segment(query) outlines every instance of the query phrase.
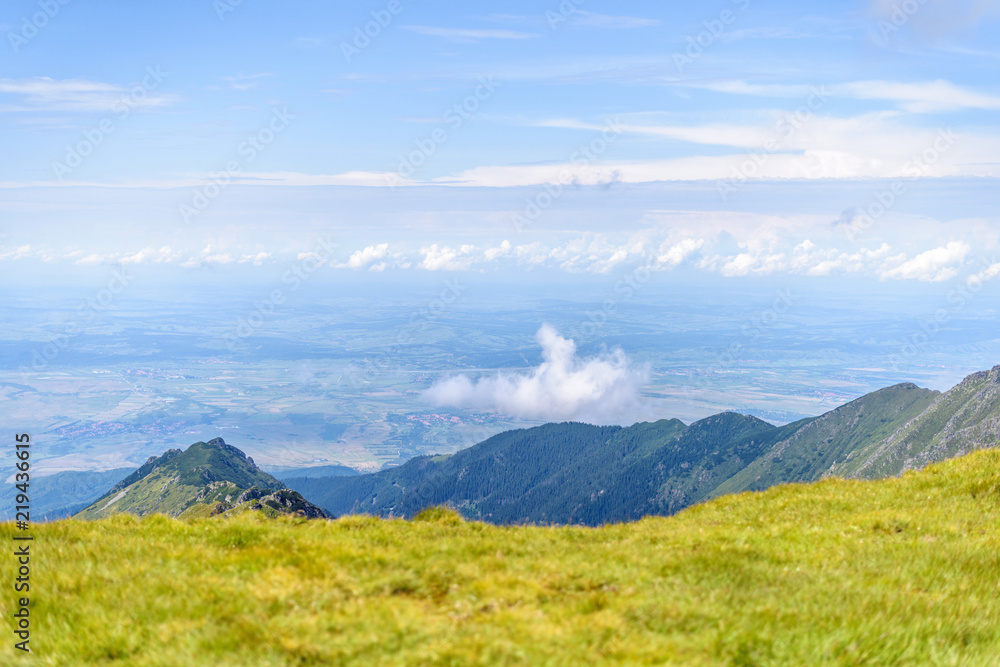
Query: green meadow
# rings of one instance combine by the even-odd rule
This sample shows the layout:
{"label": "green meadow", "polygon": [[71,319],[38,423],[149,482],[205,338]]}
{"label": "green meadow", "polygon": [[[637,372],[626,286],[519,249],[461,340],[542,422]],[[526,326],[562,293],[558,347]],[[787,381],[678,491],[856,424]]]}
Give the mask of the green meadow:
{"label": "green meadow", "polygon": [[[719,498],[669,517],[595,528],[526,526],[504,527],[463,521],[451,511],[432,508],[411,521],[348,517],[333,521],[264,517],[251,513],[230,518],[178,519],[121,515],[92,522],[69,520],[33,526],[31,588],[32,656],[19,656],[7,631],[3,664],[258,665],[366,664],[377,665],[584,665],[588,664],[795,665],[996,665],[1000,659],[1000,452],[987,450],[875,483],[832,480]],[[4,587],[0,608],[7,627],[12,627],[15,557],[2,557]],[[0,524],[5,544],[13,544],[14,524]]]}

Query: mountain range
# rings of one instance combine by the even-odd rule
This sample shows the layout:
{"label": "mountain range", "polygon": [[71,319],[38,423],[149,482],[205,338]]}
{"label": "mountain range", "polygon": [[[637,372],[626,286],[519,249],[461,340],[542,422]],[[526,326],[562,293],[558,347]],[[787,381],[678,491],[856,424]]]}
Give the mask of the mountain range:
{"label": "mountain range", "polygon": [[466,518],[504,524],[513,523],[599,524],[634,520],[647,515],[670,515],[690,505],[725,494],[764,489],[780,483],[815,481],[830,476],[868,480],[891,476],[932,463],[1000,443],[1000,368],[971,375],[944,394],[905,383],[878,390],[820,416],[777,427],[751,416],[726,412],[686,425],[675,419],[623,427],[562,423],[506,432],[452,455],[420,456],[400,466],[372,474],[347,477],[287,478],[286,484],[334,514],[367,513],[385,517],[411,517],[428,506],[451,505]]}
{"label": "mountain range", "polygon": [[339,465],[285,472],[281,481],[257,467],[251,458],[219,438],[155,456],[75,516],[88,520],[122,512],[142,515],[159,512],[178,517],[229,515],[256,510],[271,515],[290,513],[310,517],[356,514],[409,518],[429,507],[447,504],[466,518],[500,524],[528,523],[598,525],[636,520],[649,515],[670,515],[694,504],[726,494],[762,490],[781,483],[815,481],[827,477],[870,479],[888,477],[975,450],[1000,445],[1000,368],[972,374],[944,394],[905,383],[878,390],[824,414],[777,427],[744,413],[724,412],[687,425],[676,419],[638,423],[628,427],[556,423],[501,433],[455,454],[417,457],[400,466],[370,474],[355,474]]}

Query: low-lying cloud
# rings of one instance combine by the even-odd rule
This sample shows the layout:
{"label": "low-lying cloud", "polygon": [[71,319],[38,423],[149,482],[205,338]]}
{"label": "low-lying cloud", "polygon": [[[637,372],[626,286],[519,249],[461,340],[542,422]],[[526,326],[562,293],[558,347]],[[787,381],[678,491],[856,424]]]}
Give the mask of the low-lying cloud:
{"label": "low-lying cloud", "polygon": [[454,376],[438,382],[425,392],[424,397],[438,406],[469,409],[497,411],[517,418],[553,421],[570,420],[598,424],[630,424],[639,417],[641,388],[648,382],[649,369],[634,365],[620,348],[606,350],[593,357],[582,358],[578,356],[575,341],[563,337],[551,326],[545,323],[536,333],[536,340],[542,348],[543,363],[526,373],[504,373],[474,380],[465,375]]}

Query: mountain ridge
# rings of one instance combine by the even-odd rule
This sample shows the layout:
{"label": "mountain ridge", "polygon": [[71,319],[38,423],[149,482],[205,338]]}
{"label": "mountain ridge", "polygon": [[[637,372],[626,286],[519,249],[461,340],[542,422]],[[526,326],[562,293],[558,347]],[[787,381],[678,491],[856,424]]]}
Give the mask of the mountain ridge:
{"label": "mountain ridge", "polygon": [[944,393],[906,382],[878,389],[823,414],[780,426],[736,412],[723,412],[686,425],[678,420],[639,423],[626,427],[599,427],[567,422],[505,432],[449,456],[420,456],[390,470],[347,478],[288,479],[289,484],[335,514],[365,513],[388,517],[411,517],[429,505],[452,505],[466,518],[501,523],[598,524],[633,520],[649,515],[668,515],[710,498],[792,482],[812,482],[828,477],[871,479],[890,476],[977,449],[1000,445],[1000,366],[972,374]]}
{"label": "mountain ridge", "polygon": [[237,514],[249,511],[259,511],[269,515],[295,514],[309,518],[331,518],[326,511],[308,502],[296,491],[287,488],[284,483],[257,467],[252,458],[219,437],[207,442],[195,442],[185,450],[171,449],[158,457],[152,456],[141,466],[106,493],[74,516],[83,519],[103,518],[118,513],[128,513],[143,516],[154,513],[162,513],[175,517],[200,517]]}

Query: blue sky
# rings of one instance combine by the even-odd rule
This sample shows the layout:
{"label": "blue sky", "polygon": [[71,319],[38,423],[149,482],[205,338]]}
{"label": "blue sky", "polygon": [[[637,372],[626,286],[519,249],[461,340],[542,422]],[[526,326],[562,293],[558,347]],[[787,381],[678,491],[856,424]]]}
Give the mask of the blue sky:
{"label": "blue sky", "polygon": [[743,0],[699,4],[579,1],[435,4],[403,0],[349,3],[212,0],[137,3],[7,2],[0,18],[0,272],[9,275],[42,267],[55,274],[155,266],[178,276],[211,269],[250,275],[315,254],[317,237],[334,238],[336,250],[318,257],[325,272],[489,272],[514,275],[536,270],[612,276],[639,266],[730,279],[789,274],[819,281],[865,278],[888,284],[984,281],[1000,276],[1000,206],[997,202],[1000,95],[1000,1],[762,2]]}

